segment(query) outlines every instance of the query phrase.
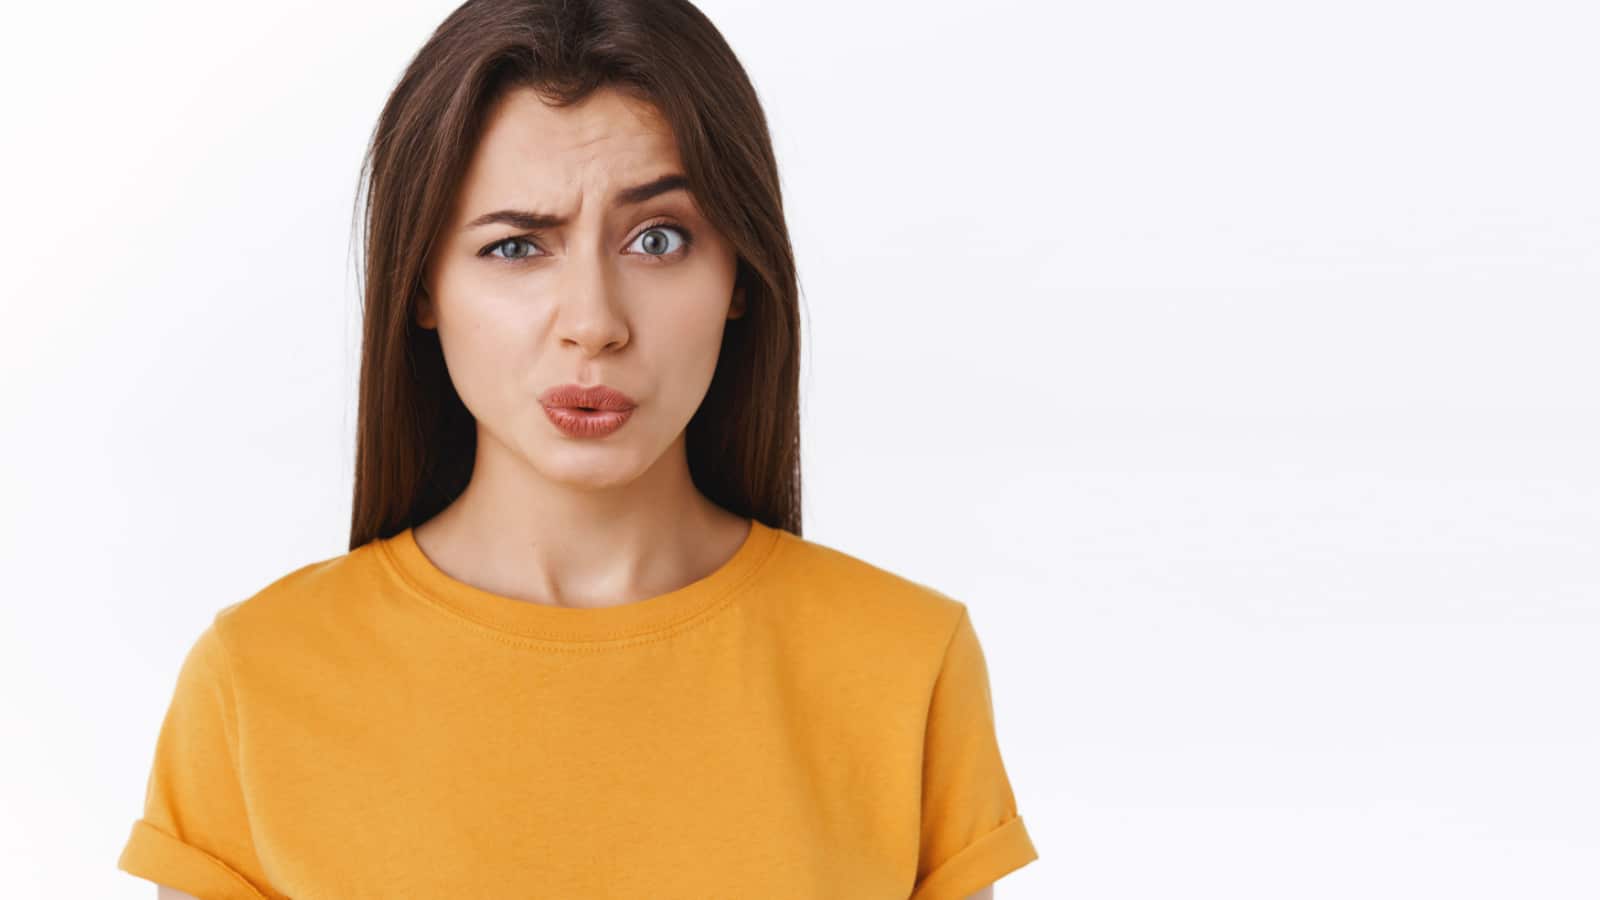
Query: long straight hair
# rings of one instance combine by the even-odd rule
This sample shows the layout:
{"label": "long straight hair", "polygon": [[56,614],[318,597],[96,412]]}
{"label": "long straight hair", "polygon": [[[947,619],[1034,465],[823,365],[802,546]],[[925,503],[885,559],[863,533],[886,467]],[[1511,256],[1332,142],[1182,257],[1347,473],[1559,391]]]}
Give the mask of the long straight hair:
{"label": "long straight hair", "polygon": [[530,86],[556,106],[577,103],[599,87],[612,87],[653,105],[670,125],[697,205],[738,252],[735,286],[745,287],[746,313],[726,323],[720,357],[705,399],[686,427],[688,466],[696,487],[720,507],[802,535],[799,398],[800,341],[799,282],[783,212],[778,170],[763,109],[745,72],[717,29],[688,0],[468,0],[447,17],[412,59],[384,105],[364,156],[355,214],[363,217],[362,339],[350,550],[424,522],[459,496],[471,477],[476,447],[476,425],[449,378],[437,332],[417,326],[414,314],[432,241],[446,220],[492,104],[507,90]]}

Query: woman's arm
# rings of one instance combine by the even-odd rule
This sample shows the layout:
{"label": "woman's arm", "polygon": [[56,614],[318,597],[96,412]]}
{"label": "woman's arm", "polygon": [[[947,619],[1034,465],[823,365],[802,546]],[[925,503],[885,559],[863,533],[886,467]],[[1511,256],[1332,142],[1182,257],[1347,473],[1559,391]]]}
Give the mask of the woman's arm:
{"label": "woman's arm", "polygon": [[968,896],[965,900],[994,900],[993,885],[991,884]]}

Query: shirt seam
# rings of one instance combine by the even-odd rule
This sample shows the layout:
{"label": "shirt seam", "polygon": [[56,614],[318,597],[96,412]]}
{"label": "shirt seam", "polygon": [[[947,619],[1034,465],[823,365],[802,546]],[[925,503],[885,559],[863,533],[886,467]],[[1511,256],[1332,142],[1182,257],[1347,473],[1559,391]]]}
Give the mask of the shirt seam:
{"label": "shirt seam", "polygon": [[[960,609],[954,625],[945,640],[940,654],[938,666],[928,694],[926,707],[931,711],[933,701],[936,697],[940,684],[944,679],[949,663],[949,654],[956,636],[960,631],[964,622],[968,619],[968,608],[965,603],[958,602]],[[928,722],[931,723],[931,715]]]}
{"label": "shirt seam", "polygon": [[243,743],[240,723],[238,693],[232,654],[223,635],[222,619],[226,609],[213,617],[212,626],[223,672],[227,695],[227,722],[230,733],[228,749],[232,757],[233,781],[237,784],[240,803],[245,815],[245,827],[251,851],[259,863],[259,854],[256,836],[256,819],[251,813],[249,793],[245,787],[245,774],[242,761],[243,753]]}

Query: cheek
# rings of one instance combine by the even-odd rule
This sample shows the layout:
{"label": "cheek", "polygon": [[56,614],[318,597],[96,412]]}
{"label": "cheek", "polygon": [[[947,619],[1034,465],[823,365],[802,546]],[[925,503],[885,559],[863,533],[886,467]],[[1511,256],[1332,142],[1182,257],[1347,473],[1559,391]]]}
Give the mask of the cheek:
{"label": "cheek", "polygon": [[494,313],[492,308],[450,309],[442,318],[439,329],[441,344],[450,378],[463,402],[477,418],[492,417],[495,409],[503,403],[506,393],[516,387],[516,374],[527,361],[518,351],[517,326]]}
{"label": "cheek", "polygon": [[640,328],[650,328],[660,371],[669,374],[675,403],[683,404],[682,415],[691,415],[703,398],[716,369],[724,328],[726,310],[703,303],[675,307],[675,314],[653,317],[649,322],[640,322]]}

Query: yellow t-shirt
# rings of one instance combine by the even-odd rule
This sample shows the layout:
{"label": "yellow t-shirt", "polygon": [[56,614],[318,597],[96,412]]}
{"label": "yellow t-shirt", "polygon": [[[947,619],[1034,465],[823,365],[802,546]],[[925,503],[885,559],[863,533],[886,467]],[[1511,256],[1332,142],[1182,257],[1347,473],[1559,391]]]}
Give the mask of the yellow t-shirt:
{"label": "yellow t-shirt", "polygon": [[714,572],[675,591],[613,607],[577,609],[513,600],[453,579],[423,555],[410,529],[294,571],[218,613],[186,654],[158,738],[143,811],[119,857],[118,869],[210,900],[412,898],[654,898],[956,900],[1037,858],[1016,806],[998,746],[985,660],[965,604],[837,550],[754,520],[741,549]]}

